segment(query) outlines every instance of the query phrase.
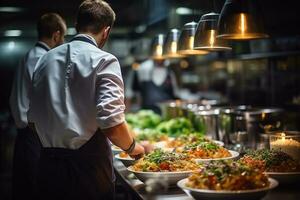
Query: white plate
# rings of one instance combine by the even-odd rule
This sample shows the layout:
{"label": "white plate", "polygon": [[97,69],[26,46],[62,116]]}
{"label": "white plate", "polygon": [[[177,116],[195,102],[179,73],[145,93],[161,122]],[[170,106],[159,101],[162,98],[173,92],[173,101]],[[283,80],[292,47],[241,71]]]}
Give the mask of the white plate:
{"label": "white plate", "polygon": [[200,163],[207,162],[217,160],[224,160],[233,159],[239,156],[239,152],[234,151],[230,150],[229,151],[231,155],[230,157],[219,158],[203,159],[202,159],[199,158],[194,160],[198,163]]}
{"label": "white plate", "polygon": [[299,183],[300,181],[300,172],[266,172],[267,175],[277,180],[280,184],[284,184],[284,185],[288,184],[292,184]]}
{"label": "white plate", "polygon": [[[170,149],[172,148],[166,147],[167,143],[166,141],[159,141],[161,142],[156,142],[152,145],[156,148],[162,148],[162,149],[166,148]],[[224,146],[224,142],[216,140],[212,140],[213,142],[220,146]]]}
{"label": "white plate", "polygon": [[185,192],[189,195],[190,195],[197,200],[197,199],[206,200],[204,199],[211,200],[213,199],[218,200],[229,200],[236,199],[243,200],[256,199],[260,199],[265,196],[268,192],[270,190],[278,186],[278,182],[275,179],[269,178],[270,185],[268,187],[259,189],[247,190],[232,191],[228,190],[217,190],[199,189],[191,188],[186,186],[186,184],[188,180],[188,178],[184,178],[186,179],[180,180],[177,184],[178,188],[179,187]]}
{"label": "white plate", "polygon": [[128,167],[132,165],[137,161],[129,156],[127,157],[120,157],[120,154],[116,154],[115,157],[115,158],[119,160],[123,163],[125,167]]}
{"label": "white plate", "polygon": [[218,144],[218,145],[223,147],[224,146],[224,142],[217,140],[211,140],[215,143]]}
{"label": "white plate", "polygon": [[140,180],[145,183],[148,179],[158,179],[162,181],[166,181],[168,185],[176,185],[176,183],[180,180],[184,178],[186,178],[194,171],[185,171],[167,172],[145,172],[135,171],[130,168],[132,167],[128,167],[127,170],[131,172]]}
{"label": "white plate", "polygon": [[122,149],[113,145],[111,145],[111,149],[113,153],[113,155],[114,155],[118,154],[123,151]]}

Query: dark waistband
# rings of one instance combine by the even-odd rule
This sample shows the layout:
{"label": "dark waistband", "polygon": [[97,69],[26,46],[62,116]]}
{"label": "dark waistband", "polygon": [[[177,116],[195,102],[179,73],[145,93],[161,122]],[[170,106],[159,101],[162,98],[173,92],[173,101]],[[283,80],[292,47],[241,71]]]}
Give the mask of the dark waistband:
{"label": "dark waistband", "polygon": [[42,148],[42,152],[41,150],[42,155],[46,155],[52,157],[83,157],[81,156],[88,157],[99,157],[97,158],[111,156],[112,154],[111,150],[110,145],[107,138],[98,130],[85,144],[78,149],[59,148],[57,147],[46,147]]}
{"label": "dark waistband", "polygon": [[77,150],[72,149],[60,148],[51,148],[53,147],[45,148],[46,147],[42,148],[41,154],[50,157],[60,158],[77,157],[82,157],[80,156],[89,157],[99,157],[99,158],[104,156],[106,155],[101,155],[101,152],[94,153],[88,152],[83,152],[79,150],[81,149],[75,149]]}

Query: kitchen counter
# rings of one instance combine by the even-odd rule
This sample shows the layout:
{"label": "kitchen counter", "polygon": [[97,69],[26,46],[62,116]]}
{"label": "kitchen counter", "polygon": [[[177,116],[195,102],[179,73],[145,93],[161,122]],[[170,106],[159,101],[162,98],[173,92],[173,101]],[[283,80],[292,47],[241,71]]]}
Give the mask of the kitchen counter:
{"label": "kitchen counter", "polygon": [[[114,160],[114,166],[116,175],[119,180],[128,191],[132,194],[134,199],[147,200],[155,199],[158,200],[191,200],[194,198],[190,197],[179,188],[178,187],[168,188],[168,189],[162,186],[162,181],[158,180],[159,181],[152,183],[154,184],[148,183],[157,188],[155,191],[151,191],[151,187],[147,187],[144,183],[135,178],[135,176],[127,170],[125,166],[119,160]],[[300,183],[296,185],[283,186],[279,186],[268,193],[262,200],[300,200]]]}

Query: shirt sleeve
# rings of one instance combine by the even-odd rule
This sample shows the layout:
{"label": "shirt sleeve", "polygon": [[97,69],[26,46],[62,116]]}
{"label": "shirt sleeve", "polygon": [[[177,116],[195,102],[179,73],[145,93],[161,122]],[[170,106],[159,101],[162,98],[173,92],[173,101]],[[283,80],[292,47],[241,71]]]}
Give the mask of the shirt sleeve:
{"label": "shirt sleeve", "polygon": [[23,128],[27,126],[27,118],[26,113],[28,109],[29,102],[28,95],[28,91],[30,83],[30,79],[28,74],[26,70],[24,58],[20,63],[16,71],[16,72],[9,101],[12,115],[15,121],[16,126],[19,128]]}
{"label": "shirt sleeve", "polygon": [[120,66],[118,60],[114,58],[107,61],[101,62],[101,67],[100,65],[97,73],[96,98],[97,121],[101,129],[105,129],[113,127],[122,123],[125,121],[124,112],[125,108],[124,99],[124,86],[122,78]]}

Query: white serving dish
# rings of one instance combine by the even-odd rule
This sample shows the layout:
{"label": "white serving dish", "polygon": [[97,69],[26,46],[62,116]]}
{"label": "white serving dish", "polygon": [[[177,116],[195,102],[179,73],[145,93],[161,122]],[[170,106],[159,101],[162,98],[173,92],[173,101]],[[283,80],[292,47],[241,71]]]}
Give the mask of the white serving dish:
{"label": "white serving dish", "polygon": [[177,186],[179,187],[185,192],[192,197],[197,200],[227,200],[239,199],[240,200],[247,200],[260,199],[264,197],[271,189],[273,189],[278,186],[278,182],[275,179],[269,178],[270,185],[268,187],[259,189],[247,190],[230,191],[228,190],[217,190],[199,189],[191,188],[186,186],[188,179],[189,178],[185,178],[185,179],[178,181]]}
{"label": "white serving dish", "polygon": [[219,158],[203,159],[198,158],[194,160],[198,163],[201,163],[206,162],[220,160],[225,160],[237,158],[239,156],[239,152],[230,150],[229,151],[231,155],[230,157]]}

